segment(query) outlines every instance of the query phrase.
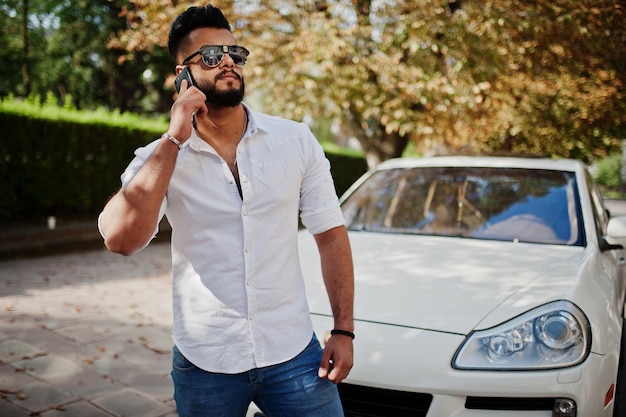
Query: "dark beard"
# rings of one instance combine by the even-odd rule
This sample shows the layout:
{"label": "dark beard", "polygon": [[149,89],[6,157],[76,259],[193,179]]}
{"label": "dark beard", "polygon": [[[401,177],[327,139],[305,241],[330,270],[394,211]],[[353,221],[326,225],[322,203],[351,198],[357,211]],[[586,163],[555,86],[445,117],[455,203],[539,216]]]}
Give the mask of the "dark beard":
{"label": "dark beard", "polygon": [[214,84],[208,85],[198,85],[198,87],[206,96],[206,101],[207,105],[210,105],[222,107],[234,107],[238,105],[242,102],[245,92],[245,86],[244,79],[235,73],[241,84],[240,88],[236,89],[232,88],[226,91],[217,91],[215,86],[216,82],[228,71],[225,71],[216,76]]}

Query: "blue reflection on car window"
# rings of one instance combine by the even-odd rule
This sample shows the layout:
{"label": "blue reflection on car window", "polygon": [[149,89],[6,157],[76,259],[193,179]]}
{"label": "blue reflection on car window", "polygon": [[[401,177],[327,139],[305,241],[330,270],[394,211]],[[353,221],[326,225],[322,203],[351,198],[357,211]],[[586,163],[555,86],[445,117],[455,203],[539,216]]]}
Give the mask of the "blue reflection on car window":
{"label": "blue reflection on car window", "polygon": [[494,216],[488,220],[492,223],[498,223],[513,218],[518,218],[521,216],[532,217],[538,222],[548,227],[553,231],[555,238],[561,242],[568,242],[571,238],[571,229],[568,211],[567,198],[565,187],[552,187],[548,193],[540,197],[530,196],[526,200],[512,204],[506,211]]}

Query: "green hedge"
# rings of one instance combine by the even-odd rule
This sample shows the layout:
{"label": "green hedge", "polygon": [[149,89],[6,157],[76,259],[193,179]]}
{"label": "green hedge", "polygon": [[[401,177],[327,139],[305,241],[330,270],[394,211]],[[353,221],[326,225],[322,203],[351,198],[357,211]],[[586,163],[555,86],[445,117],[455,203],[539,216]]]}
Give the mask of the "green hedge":
{"label": "green hedge", "polygon": [[0,222],[34,220],[53,215],[60,217],[85,216],[94,215],[119,187],[119,176],[132,157],[134,150],[155,137],[155,132],[100,124],[86,124],[60,120],[35,119],[22,115],[0,113],[0,125],[5,135],[0,144],[0,157],[3,161],[0,167],[0,174],[3,179],[3,191],[0,195]]}
{"label": "green hedge", "polygon": [[335,153],[330,151],[326,151],[326,155],[330,162],[331,166],[331,171],[334,179],[337,195],[340,196],[363,174],[367,171],[367,161],[361,156],[349,154]]}
{"label": "green hedge", "polygon": [[[3,134],[0,144],[0,173],[3,183],[0,199],[0,225],[15,222],[40,221],[50,215],[65,218],[95,216],[120,185],[119,176],[133,157],[133,151],[158,137],[167,125],[157,121],[150,123],[151,127],[134,128],[132,123],[116,123],[110,120],[71,120],[57,115],[52,118],[27,112],[0,107],[0,124]],[[326,152],[331,164],[337,191],[339,195],[366,170],[366,163],[362,157]]]}

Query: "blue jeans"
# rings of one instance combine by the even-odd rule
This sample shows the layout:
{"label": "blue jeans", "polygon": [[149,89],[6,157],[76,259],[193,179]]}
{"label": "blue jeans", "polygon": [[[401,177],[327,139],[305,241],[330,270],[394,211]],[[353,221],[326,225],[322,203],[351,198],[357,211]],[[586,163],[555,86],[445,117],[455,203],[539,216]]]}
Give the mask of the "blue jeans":
{"label": "blue jeans", "polygon": [[288,362],[235,374],[227,374],[207,372],[196,367],[184,357],[175,346],[173,350],[173,365],[172,376],[175,390],[174,397],[179,417],[244,417],[250,403],[254,402],[267,417],[343,417],[343,412],[336,385],[329,381],[318,377],[318,371],[322,353],[322,348],[314,334],[310,344],[297,356]]}

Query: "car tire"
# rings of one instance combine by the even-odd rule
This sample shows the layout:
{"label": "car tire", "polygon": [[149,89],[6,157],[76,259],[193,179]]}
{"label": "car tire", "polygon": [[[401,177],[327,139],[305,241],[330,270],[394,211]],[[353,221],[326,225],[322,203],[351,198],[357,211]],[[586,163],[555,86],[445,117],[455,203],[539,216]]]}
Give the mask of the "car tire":
{"label": "car tire", "polygon": [[623,321],[620,354],[616,384],[614,404],[613,417],[621,417],[626,416],[626,320]]}

